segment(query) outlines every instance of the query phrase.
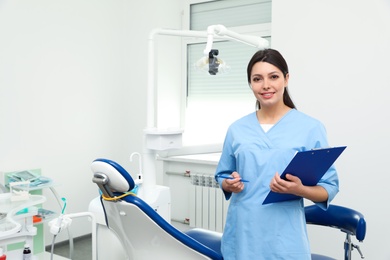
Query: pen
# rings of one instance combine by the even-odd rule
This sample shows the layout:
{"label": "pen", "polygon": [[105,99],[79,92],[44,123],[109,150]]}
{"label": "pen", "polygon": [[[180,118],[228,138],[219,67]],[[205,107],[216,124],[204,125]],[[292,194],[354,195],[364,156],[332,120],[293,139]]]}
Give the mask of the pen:
{"label": "pen", "polygon": [[[218,178],[231,179],[231,180],[236,179],[230,176],[226,176],[222,175],[217,177],[220,177]],[[249,181],[244,179],[240,179],[241,182],[249,182]]]}

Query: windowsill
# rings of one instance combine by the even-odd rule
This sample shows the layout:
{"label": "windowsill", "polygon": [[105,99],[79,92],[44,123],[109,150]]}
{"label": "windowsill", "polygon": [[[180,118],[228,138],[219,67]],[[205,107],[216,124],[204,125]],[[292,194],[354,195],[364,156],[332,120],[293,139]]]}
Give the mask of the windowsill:
{"label": "windowsill", "polygon": [[165,158],[177,156],[191,155],[204,154],[221,153],[222,149],[222,144],[207,144],[209,145],[185,146],[184,146],[179,149],[174,149],[162,151],[157,151],[157,154],[161,157]]}
{"label": "windowsill", "polygon": [[173,162],[178,162],[191,163],[209,165],[217,165],[219,161],[221,154],[220,152],[216,153],[212,153],[196,154],[181,155],[166,157],[158,157],[158,160]]}

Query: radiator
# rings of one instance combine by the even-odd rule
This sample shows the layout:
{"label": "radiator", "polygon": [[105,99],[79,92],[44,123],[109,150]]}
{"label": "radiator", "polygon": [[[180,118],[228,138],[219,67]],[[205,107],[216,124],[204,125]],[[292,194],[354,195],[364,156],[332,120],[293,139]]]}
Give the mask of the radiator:
{"label": "radiator", "polygon": [[225,224],[227,211],[229,202],[224,197],[223,193],[218,184],[215,180],[213,175],[194,173],[190,173],[191,181],[190,206],[190,216],[189,223],[190,227],[195,227],[202,228],[214,231],[222,232]]}

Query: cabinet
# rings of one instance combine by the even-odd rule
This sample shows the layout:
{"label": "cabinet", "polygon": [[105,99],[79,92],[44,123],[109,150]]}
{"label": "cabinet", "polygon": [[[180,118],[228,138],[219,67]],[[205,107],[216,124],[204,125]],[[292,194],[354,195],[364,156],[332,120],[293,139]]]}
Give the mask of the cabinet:
{"label": "cabinet", "polygon": [[[44,235],[43,231],[45,222],[46,222],[57,216],[53,211],[42,209],[42,204],[47,200],[42,194],[42,189],[50,188],[56,197],[58,199],[58,195],[54,189],[54,183],[50,181],[41,185],[33,186],[18,186],[18,190],[27,192],[30,197],[26,200],[15,201],[11,200],[11,193],[4,193],[0,194],[0,211],[1,215],[0,220],[0,245],[7,253],[7,258],[12,259],[22,259],[22,251],[25,243],[28,243],[31,247],[34,257],[33,259],[44,259],[45,252]],[[4,180],[4,182],[8,187],[10,177],[14,172],[8,173],[1,173],[0,177]],[[38,170],[31,170],[35,175],[41,176],[39,168]],[[57,257],[54,259],[62,259]]]}
{"label": "cabinet", "polygon": [[[46,200],[44,196],[38,195],[31,195],[28,200],[18,201],[12,201],[11,197],[11,193],[0,194],[0,211],[3,215],[3,217],[0,221],[0,245],[3,249],[9,246],[9,245],[22,244],[22,246],[26,243],[33,246],[33,239],[37,234],[38,229],[33,222],[33,218],[38,212],[37,205],[42,203]],[[21,255],[21,250],[16,250],[18,251],[11,254],[15,256]],[[16,259],[19,257],[9,257],[10,250],[7,249],[7,254],[10,259]]]}

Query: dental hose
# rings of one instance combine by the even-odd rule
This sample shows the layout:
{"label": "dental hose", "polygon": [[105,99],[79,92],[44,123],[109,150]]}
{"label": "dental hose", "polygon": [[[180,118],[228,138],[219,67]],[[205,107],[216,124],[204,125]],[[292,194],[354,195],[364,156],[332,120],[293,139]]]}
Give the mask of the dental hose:
{"label": "dental hose", "polygon": [[[66,207],[67,203],[66,204],[66,200],[65,198],[61,198],[61,199],[64,203],[61,211],[61,214],[58,219],[57,224],[61,229],[62,216],[63,217]],[[51,258],[49,259],[53,260],[54,254],[54,248],[55,240],[57,236],[57,234],[54,234],[53,237],[51,247]]]}
{"label": "dental hose", "polygon": [[[73,236],[70,229],[67,229],[68,236],[69,240],[69,253],[70,259],[73,259],[74,251],[74,247]],[[58,193],[57,192],[54,187],[50,187],[50,189],[54,195],[54,196],[60,207],[60,208],[62,207],[60,197]]]}
{"label": "dental hose", "polygon": [[[70,259],[73,259],[74,249],[73,236],[70,230],[71,229],[67,229],[68,236],[69,240],[69,253]],[[61,209],[61,202],[59,194],[57,192],[54,187],[50,187],[50,189],[54,195]]]}
{"label": "dental hose", "polygon": [[51,247],[51,258],[49,259],[53,260],[54,252],[54,248],[55,240],[57,236],[58,235],[53,235],[53,237]]}

